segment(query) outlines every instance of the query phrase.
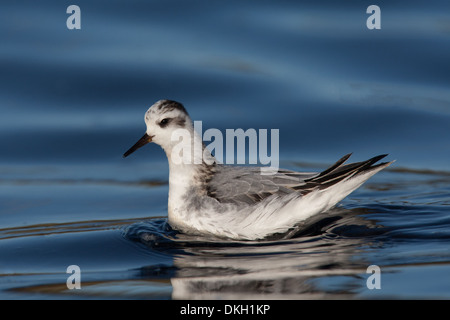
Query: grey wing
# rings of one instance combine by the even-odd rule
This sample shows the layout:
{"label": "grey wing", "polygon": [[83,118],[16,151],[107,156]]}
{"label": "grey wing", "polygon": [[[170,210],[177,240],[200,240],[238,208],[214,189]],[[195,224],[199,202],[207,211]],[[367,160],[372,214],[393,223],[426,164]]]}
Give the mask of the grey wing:
{"label": "grey wing", "polygon": [[261,175],[261,170],[257,167],[246,167],[218,166],[213,178],[208,182],[208,195],[223,203],[248,204],[253,204],[273,195],[283,195],[294,192],[298,192],[298,188],[306,184],[305,180],[310,179],[318,175],[317,173],[303,173],[286,170],[279,170],[276,174],[270,175]]}
{"label": "grey wing", "polygon": [[221,202],[253,204],[273,195],[282,195],[294,192],[305,195],[316,189],[325,189],[345,179],[349,178],[375,170],[389,166],[392,162],[386,162],[374,165],[374,164],[387,155],[380,155],[365,161],[342,165],[352,154],[347,154],[327,169],[319,173],[304,173],[285,170],[279,170],[275,175],[261,175],[260,168],[244,167],[235,167],[219,166],[217,171],[208,184],[208,194]]}

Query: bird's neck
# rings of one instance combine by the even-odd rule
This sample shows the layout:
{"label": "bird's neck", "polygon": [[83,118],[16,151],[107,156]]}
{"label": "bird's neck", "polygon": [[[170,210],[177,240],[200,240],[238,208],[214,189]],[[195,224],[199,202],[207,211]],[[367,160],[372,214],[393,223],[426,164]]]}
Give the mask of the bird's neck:
{"label": "bird's neck", "polygon": [[215,159],[204,145],[200,136],[195,130],[180,130],[175,136],[174,134],[168,146],[162,148],[166,153],[171,171],[183,173],[184,175],[192,174],[199,169],[199,166],[210,165],[216,163]]}
{"label": "bird's neck", "polygon": [[209,181],[216,163],[215,159],[204,145],[199,134],[193,130],[192,131],[184,130],[185,133],[181,132],[178,140],[172,142],[169,147],[164,148],[168,159],[170,172],[169,178],[170,196],[185,194],[190,188],[199,189],[196,191],[201,191],[202,187]]}

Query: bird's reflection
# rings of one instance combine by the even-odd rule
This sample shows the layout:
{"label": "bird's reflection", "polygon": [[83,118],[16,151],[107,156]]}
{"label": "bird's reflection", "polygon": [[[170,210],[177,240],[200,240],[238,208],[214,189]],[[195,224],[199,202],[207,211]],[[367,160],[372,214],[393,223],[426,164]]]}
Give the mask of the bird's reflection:
{"label": "bird's reflection", "polygon": [[[172,298],[177,299],[261,299],[318,298],[335,294],[332,289],[321,289],[316,280],[336,276],[348,277],[349,283],[346,290],[339,289],[339,297],[345,295],[352,296],[355,292],[355,282],[365,286],[365,279],[360,278],[370,263],[362,258],[361,253],[380,239],[379,235],[384,232],[384,228],[361,216],[367,213],[367,209],[350,209],[337,208],[328,213],[316,216],[284,235],[278,235],[264,241],[233,242],[214,239],[208,239],[167,232],[163,236],[150,232],[140,232],[139,239],[152,248],[170,252],[174,257],[174,267],[170,275],[170,281],[173,287]],[[142,269],[143,276],[151,274]]]}

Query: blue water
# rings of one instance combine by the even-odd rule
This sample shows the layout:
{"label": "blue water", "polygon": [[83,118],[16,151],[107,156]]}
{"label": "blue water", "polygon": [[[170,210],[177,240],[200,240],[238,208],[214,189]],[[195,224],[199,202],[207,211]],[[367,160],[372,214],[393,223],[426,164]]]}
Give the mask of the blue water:
{"label": "blue water", "polygon": [[[446,1],[376,1],[381,10],[381,30],[366,29],[368,1],[275,1],[111,1],[41,2],[4,0],[0,9],[0,299],[142,298],[147,299],[213,299],[270,298],[295,299],[450,298],[450,59],[450,3]],[[150,145],[123,161],[122,154],[145,132],[143,114],[151,104],[164,97],[182,102],[194,120],[203,120],[203,128],[280,129],[280,167],[305,171],[321,170],[351,151],[354,162],[387,152],[389,160],[398,160],[348,197],[335,209],[312,218],[294,238],[255,242],[226,242],[174,233],[167,225],[168,168],[164,153],[157,145]],[[66,29],[67,7],[76,3],[81,9],[81,30]],[[76,264],[81,268],[81,290],[68,290],[66,267]],[[368,289],[368,265],[380,266],[381,289]]]}

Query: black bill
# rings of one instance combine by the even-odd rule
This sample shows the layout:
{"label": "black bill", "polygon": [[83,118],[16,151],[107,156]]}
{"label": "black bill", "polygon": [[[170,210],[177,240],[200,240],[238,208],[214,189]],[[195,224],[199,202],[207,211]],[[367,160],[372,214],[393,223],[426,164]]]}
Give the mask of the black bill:
{"label": "black bill", "polygon": [[153,138],[147,134],[147,133],[139,139],[130,149],[123,154],[123,156],[124,158],[128,156],[135,151],[145,145],[151,142]]}

